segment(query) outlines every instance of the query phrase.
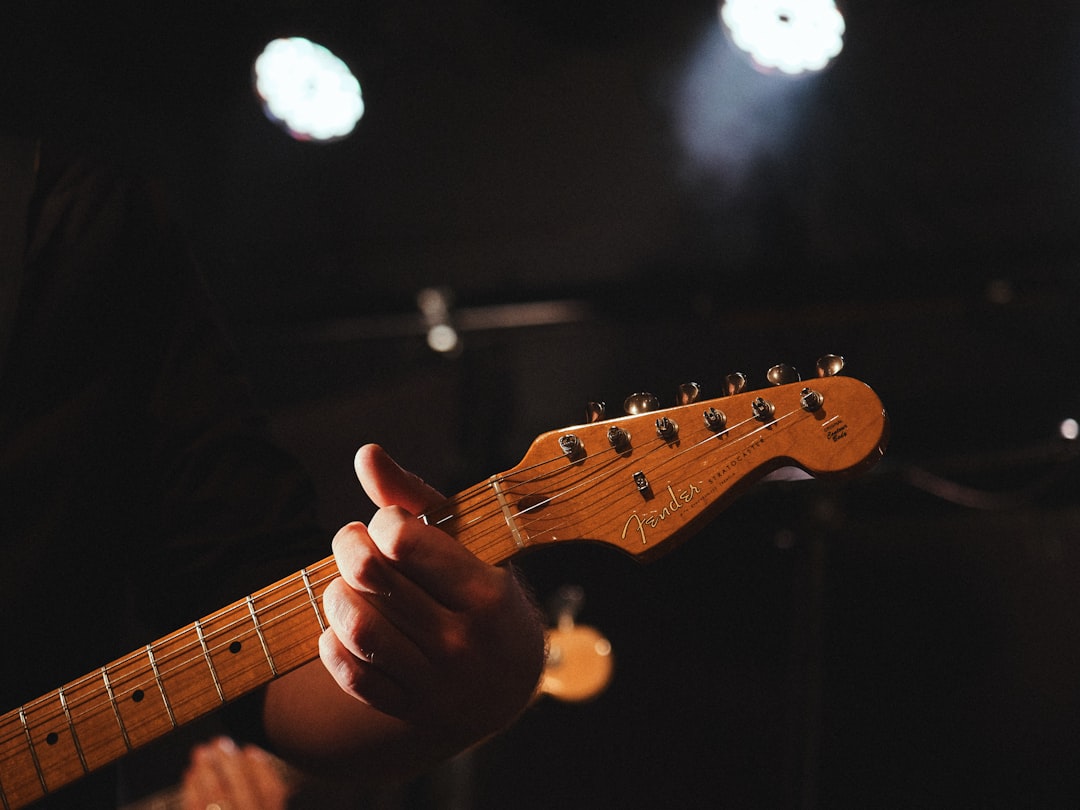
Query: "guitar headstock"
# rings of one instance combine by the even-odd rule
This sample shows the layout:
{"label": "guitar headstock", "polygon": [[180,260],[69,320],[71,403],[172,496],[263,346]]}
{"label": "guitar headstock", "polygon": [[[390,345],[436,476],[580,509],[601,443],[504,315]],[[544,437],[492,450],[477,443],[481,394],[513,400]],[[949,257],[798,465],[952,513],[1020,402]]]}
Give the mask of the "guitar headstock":
{"label": "guitar headstock", "polygon": [[648,557],[668,550],[707,521],[751,484],[777,468],[795,466],[820,479],[850,475],[871,467],[884,453],[889,425],[881,401],[867,385],[850,377],[826,376],[805,382],[786,382],[769,388],[550,431],[536,438],[518,466],[492,479],[506,521],[520,548],[576,540],[598,541],[614,545],[631,554]]}

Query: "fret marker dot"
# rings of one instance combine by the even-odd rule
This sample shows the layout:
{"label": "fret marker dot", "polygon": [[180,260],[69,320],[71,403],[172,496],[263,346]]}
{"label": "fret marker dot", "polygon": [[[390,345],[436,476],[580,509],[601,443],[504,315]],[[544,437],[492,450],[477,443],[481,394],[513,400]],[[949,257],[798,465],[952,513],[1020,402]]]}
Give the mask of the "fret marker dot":
{"label": "fret marker dot", "polygon": [[240,652],[242,646],[239,641],[233,641],[229,647],[229,651],[234,654]]}
{"label": "fret marker dot", "polygon": [[137,703],[142,701],[145,695],[142,689],[138,689],[133,692],[132,696],[132,700]]}
{"label": "fret marker dot", "polygon": [[55,745],[58,741],[59,738],[57,733],[53,732],[46,735],[46,741],[48,745]]}

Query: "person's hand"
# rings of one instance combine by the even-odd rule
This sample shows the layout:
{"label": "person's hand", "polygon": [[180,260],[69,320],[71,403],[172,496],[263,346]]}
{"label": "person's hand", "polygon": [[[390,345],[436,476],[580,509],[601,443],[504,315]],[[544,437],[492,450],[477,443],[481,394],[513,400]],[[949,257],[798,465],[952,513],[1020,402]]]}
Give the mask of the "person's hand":
{"label": "person's hand", "polygon": [[400,469],[380,447],[369,444],[358,451],[355,462],[358,479],[379,510],[367,525],[353,522],[339,530],[332,544],[341,576],[325,590],[324,605],[330,626],[320,639],[320,658],[342,690],[386,714],[405,720],[417,731],[457,745],[467,745],[504,727],[530,702],[543,666],[544,638],[540,614],[511,569],[492,566],[478,559],[447,534],[414,517],[442,501],[442,496],[415,476]]}
{"label": "person's hand", "polygon": [[290,789],[277,762],[265,751],[253,745],[238,746],[232,739],[223,737],[195,746],[192,751],[189,765],[184,774],[181,787],[181,798],[183,810],[282,810],[286,808]]}

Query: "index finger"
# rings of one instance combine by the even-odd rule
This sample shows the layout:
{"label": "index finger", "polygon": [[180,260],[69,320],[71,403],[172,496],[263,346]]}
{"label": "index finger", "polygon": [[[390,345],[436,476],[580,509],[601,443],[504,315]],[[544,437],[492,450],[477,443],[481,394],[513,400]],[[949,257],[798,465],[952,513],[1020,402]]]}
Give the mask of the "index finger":
{"label": "index finger", "polygon": [[396,569],[445,606],[454,610],[464,609],[477,600],[484,601],[497,599],[504,586],[502,571],[481,561],[454,538],[436,527],[428,525],[398,507],[384,507],[373,516],[367,527],[369,537],[387,561]]}

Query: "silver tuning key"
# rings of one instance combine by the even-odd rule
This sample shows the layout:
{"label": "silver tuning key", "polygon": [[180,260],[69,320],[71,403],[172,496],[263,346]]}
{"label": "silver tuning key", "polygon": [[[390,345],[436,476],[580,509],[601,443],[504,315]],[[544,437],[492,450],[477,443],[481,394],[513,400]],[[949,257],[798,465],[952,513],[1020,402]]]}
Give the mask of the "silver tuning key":
{"label": "silver tuning key", "polygon": [[624,409],[627,414],[632,415],[649,412],[659,409],[659,400],[654,394],[644,393],[636,393],[628,397],[624,402]]}
{"label": "silver tuning key", "polygon": [[795,368],[787,364],[778,364],[770,368],[767,373],[767,378],[770,383],[777,386],[800,381],[801,377]]}
{"label": "silver tuning key", "polygon": [[747,382],[746,376],[739,372],[728,374],[725,378],[725,384],[727,395],[732,396],[741,393],[746,390]]}
{"label": "silver tuning key", "polygon": [[819,358],[816,364],[818,375],[820,377],[829,377],[834,376],[840,373],[844,366],[844,357],[832,354],[827,354]]}
{"label": "silver tuning key", "polygon": [[586,418],[588,423],[592,424],[604,420],[606,413],[606,406],[604,402],[600,401],[589,401],[586,407]]}
{"label": "silver tuning key", "polygon": [[680,385],[677,390],[677,405],[683,405],[692,404],[700,399],[701,391],[701,387],[697,383],[689,382]]}

